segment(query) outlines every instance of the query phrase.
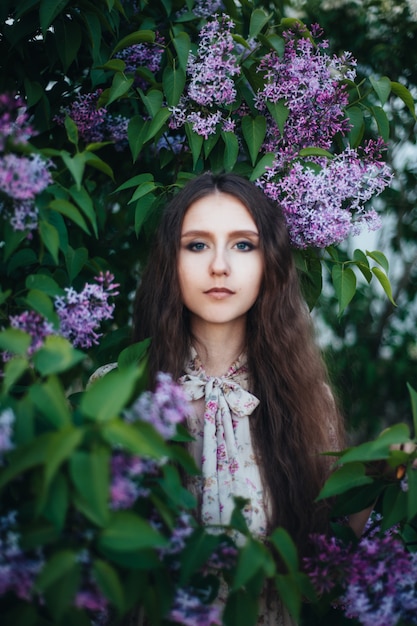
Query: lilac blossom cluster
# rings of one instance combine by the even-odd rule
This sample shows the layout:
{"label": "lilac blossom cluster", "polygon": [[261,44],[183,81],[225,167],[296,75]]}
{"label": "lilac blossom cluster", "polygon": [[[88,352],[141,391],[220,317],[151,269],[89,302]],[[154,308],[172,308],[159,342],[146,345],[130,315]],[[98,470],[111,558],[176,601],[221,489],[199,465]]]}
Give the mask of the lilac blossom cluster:
{"label": "lilac blossom cluster", "polygon": [[78,94],[74,101],[68,106],[62,108],[60,114],[53,119],[62,126],[67,115],[72,119],[77,126],[80,137],[87,143],[105,142],[107,141],[114,142],[116,150],[123,150],[127,145],[127,128],[129,119],[121,115],[111,115],[104,106],[99,106],[99,99],[102,93],[103,89],[98,89],[90,93],[82,94]]}
{"label": "lilac blossom cluster", "polygon": [[160,466],[157,461],[150,459],[146,459],[133,455],[129,455],[121,451],[115,451],[112,456],[111,463],[110,504],[111,508],[117,510],[131,508],[138,498],[143,497],[148,497],[150,493],[149,488],[143,484],[147,478],[158,475]]}
{"label": "lilac blossom cluster", "polygon": [[8,407],[3,410],[0,414],[0,468],[4,463],[4,455],[8,452],[14,448],[13,439],[13,428],[15,420],[15,415],[12,409]]}
{"label": "lilac blossom cluster", "polygon": [[181,386],[175,383],[170,375],[165,373],[157,373],[157,382],[154,393],[149,391],[143,393],[126,413],[127,420],[132,421],[139,419],[146,422],[151,423],[161,436],[165,439],[170,439],[175,434],[176,430],[177,424],[184,422],[188,413],[188,403]]}
{"label": "lilac blossom cluster", "polygon": [[366,207],[366,203],[374,196],[380,194],[392,179],[392,173],[388,165],[379,158],[380,142],[370,142],[366,145],[366,152],[362,155],[355,149],[347,147],[344,151],[330,159],[322,158],[294,162],[286,175],[282,175],[282,164],[276,162],[268,169],[258,182],[268,196],[280,204],[285,215],[293,245],[299,248],[305,248],[309,246],[321,248],[340,243],[350,235],[357,235],[365,226],[369,230],[377,230],[381,225],[379,216],[374,209]]}
{"label": "lilac blossom cluster", "polygon": [[[392,179],[392,171],[381,158],[382,140],[366,144],[362,155],[358,150],[347,147],[340,153],[328,158],[311,156],[300,160],[297,155],[301,149],[312,147],[330,151],[336,135],[344,135],[350,128],[344,109],[348,103],[348,95],[342,80],[354,80],[356,62],[348,52],[339,57],[323,54],[328,42],[315,43],[298,32],[288,31],[285,35],[285,50],[282,58],[273,52],[264,57],[259,67],[266,81],[264,88],[257,93],[255,100],[256,107],[268,119],[266,140],[261,150],[275,154],[274,162],[256,182],[269,197],[281,204],[287,222],[292,243],[297,248],[315,247],[322,248],[339,243],[351,234],[356,235],[365,227],[372,231],[380,227],[380,220],[375,210],[366,208],[366,203],[385,189]],[[267,108],[277,104],[285,105],[287,117],[281,129]],[[312,34],[316,37],[321,34],[318,27],[312,27]]]}
{"label": "lilac blossom cluster", "polygon": [[115,304],[109,302],[109,298],[119,295],[117,289],[119,285],[114,282],[114,275],[108,272],[101,272],[95,279],[96,283],[86,283],[82,291],[77,293],[73,287],[65,288],[65,296],[55,296],[55,307],[60,322],[59,333],[70,341],[75,347],[88,348],[98,344],[98,340],[101,335],[97,331],[102,321],[112,319]]}
{"label": "lilac blossom cluster", "polygon": [[[32,339],[27,352],[29,357],[36,351],[43,346],[46,337],[53,334],[60,335],[68,339],[75,347],[88,348],[97,343],[101,334],[97,332],[102,321],[112,319],[115,304],[109,302],[110,298],[118,295],[118,284],[113,282],[115,277],[108,271],[95,277],[96,283],[86,283],[82,291],[78,293],[73,287],[65,288],[65,295],[55,297],[55,307],[59,320],[59,325],[57,329],[40,314],[32,310],[28,310],[16,315],[9,317],[10,326],[28,333]],[[7,353],[3,353],[3,360],[7,361],[11,356]]]}
{"label": "lilac blossom cluster", "polygon": [[8,219],[14,231],[31,231],[37,228],[38,220],[38,210],[35,203],[36,196],[52,183],[51,173],[52,161],[43,159],[38,153],[27,156],[18,155],[12,152],[4,152],[13,146],[27,144],[34,131],[30,125],[26,107],[21,99],[8,94],[0,94],[0,213]]}
{"label": "lilac blossom cluster", "polygon": [[222,622],[221,613],[221,606],[214,604],[204,604],[193,588],[181,588],[176,591],[173,605],[168,617],[170,621],[186,626],[221,626]]}
{"label": "lilac blossom cluster", "polygon": [[165,41],[163,37],[155,32],[155,43],[140,43],[129,46],[118,52],[113,56],[125,62],[125,73],[135,75],[135,85],[143,89],[146,89],[147,81],[142,77],[137,74],[137,70],[141,68],[145,68],[150,72],[155,73],[159,71],[164,51]]}
{"label": "lilac blossom cluster", "polygon": [[52,324],[45,319],[42,315],[32,310],[27,310],[17,315],[10,316],[9,321],[11,327],[22,331],[29,334],[31,338],[31,343],[27,352],[28,356],[30,356],[42,346],[46,337],[53,334],[57,334]]}
{"label": "lilac blossom cluster", "polygon": [[306,570],[319,595],[327,594],[339,590],[338,603],[342,607],[346,617],[356,619],[363,626],[395,626],[401,621],[410,625],[417,624],[417,553],[411,553],[406,550],[398,535],[392,531],[384,535],[364,536],[356,546],[343,544],[333,537],[329,538],[321,535],[313,537],[316,550],[316,556],[305,559]]}
{"label": "lilac blossom cluster", "polygon": [[[190,54],[187,71],[190,80],[186,94],[182,96],[178,105],[170,108],[171,116],[169,123],[170,128],[177,129],[188,123],[192,125],[193,131],[207,139],[210,135],[215,133],[220,123],[225,124],[228,120],[224,118],[228,106],[232,105],[236,98],[236,90],[233,77],[240,74],[240,68],[237,63],[235,47],[231,32],[234,25],[228,16],[222,15],[219,20],[216,16],[203,27],[200,32],[200,39],[196,55]],[[230,122],[226,129],[230,130]]]}
{"label": "lilac blossom cluster", "polygon": [[29,556],[22,551],[20,544],[20,536],[17,531],[17,513],[11,510],[9,513],[0,517],[0,597],[8,593],[14,593],[19,599],[30,601],[32,598],[32,591],[35,579],[43,566],[44,560],[39,551]]}

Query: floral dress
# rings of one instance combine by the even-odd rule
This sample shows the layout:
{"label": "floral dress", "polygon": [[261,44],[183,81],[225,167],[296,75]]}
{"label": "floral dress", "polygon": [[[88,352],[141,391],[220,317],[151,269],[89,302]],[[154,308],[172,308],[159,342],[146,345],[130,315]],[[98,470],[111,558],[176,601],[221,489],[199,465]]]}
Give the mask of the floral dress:
{"label": "floral dress", "polygon": [[[202,524],[208,525],[228,524],[234,507],[233,496],[240,496],[250,501],[243,511],[249,528],[253,534],[261,539],[266,535],[268,499],[263,487],[258,466],[251,439],[250,416],[259,403],[258,399],[249,392],[249,379],[245,356],[241,355],[231,366],[224,376],[214,377],[207,375],[196,352],[192,349],[191,357],[184,370],[184,374],[179,380],[191,405],[187,428],[194,439],[188,448],[201,470],[201,476],[190,477],[187,487],[197,497]],[[262,595],[257,626],[295,626],[295,623],[277,599],[271,599],[268,603]],[[218,601],[223,602],[228,589],[222,589]]]}

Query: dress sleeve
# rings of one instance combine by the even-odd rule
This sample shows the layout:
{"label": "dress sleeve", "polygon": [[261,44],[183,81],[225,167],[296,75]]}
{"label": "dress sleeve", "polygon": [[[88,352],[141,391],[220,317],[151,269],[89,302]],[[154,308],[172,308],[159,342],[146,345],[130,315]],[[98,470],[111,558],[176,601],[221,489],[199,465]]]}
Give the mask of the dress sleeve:
{"label": "dress sleeve", "polygon": [[87,388],[97,380],[103,377],[109,372],[117,368],[118,365],[116,361],[113,363],[105,364],[94,371],[92,375],[90,377],[87,383]]}

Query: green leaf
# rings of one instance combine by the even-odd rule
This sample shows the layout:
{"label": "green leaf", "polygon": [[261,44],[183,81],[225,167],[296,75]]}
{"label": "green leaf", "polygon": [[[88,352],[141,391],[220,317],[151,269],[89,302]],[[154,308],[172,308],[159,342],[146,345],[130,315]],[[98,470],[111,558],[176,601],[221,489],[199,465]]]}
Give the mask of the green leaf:
{"label": "green leaf", "polygon": [[154,182],[144,182],[139,185],[134,192],[131,199],[129,200],[129,204],[136,201],[145,196],[149,194],[155,190],[156,186]]}
{"label": "green leaf", "polygon": [[49,520],[58,531],[62,532],[65,522],[69,504],[69,492],[67,478],[61,473],[55,474],[55,476],[50,485],[48,495],[43,511],[44,516]]}
{"label": "green leaf", "polygon": [[168,108],[161,108],[157,113],[153,119],[150,123],[146,137],[145,141],[148,141],[156,136],[168,119],[171,114]]}
{"label": "green leaf", "polygon": [[145,182],[153,182],[154,178],[152,174],[148,173],[143,173],[145,174],[140,174],[130,178],[117,188],[114,192],[119,192],[126,189],[138,186]]}
{"label": "green leaf", "polygon": [[413,97],[411,93],[405,86],[400,83],[396,82],[391,82],[391,89],[394,94],[401,99],[408,108],[412,115],[415,120],[416,118],[415,107],[415,103]]}
{"label": "green leaf", "polygon": [[325,499],[337,495],[341,494],[353,488],[370,484],[373,482],[372,478],[366,475],[366,470],[364,464],[359,462],[355,463],[352,462],[342,466],[331,474],[327,480],[320,493],[317,500]]}
{"label": "green leaf", "polygon": [[333,158],[333,154],[326,150],[321,148],[311,147],[306,147],[308,148],[304,148],[299,151],[299,155],[302,157],[311,156],[322,156],[328,158]]}
{"label": "green leaf", "polygon": [[55,326],[58,326],[58,317],[54,309],[52,300],[46,293],[37,289],[31,289],[28,293],[24,300],[28,307],[33,309],[39,313],[49,321]]}
{"label": "green leaf", "polygon": [[43,464],[45,461],[49,443],[51,438],[51,433],[45,433],[25,445],[21,445],[13,451],[10,456],[10,464],[0,470],[0,489],[11,480],[32,467]]}
{"label": "green leaf", "polygon": [[110,511],[108,507],[109,489],[109,470],[110,452],[107,448],[101,447],[97,447],[87,452],[79,450],[73,453],[69,460],[70,474],[79,496],[75,501],[77,508],[94,523],[101,527],[106,526],[109,520]]}
{"label": "green leaf", "polygon": [[280,574],[275,577],[275,585],[279,594],[294,620],[298,623],[302,604],[302,597],[299,585],[299,581],[297,577],[292,576],[291,574],[285,575]]}
{"label": "green leaf", "polygon": [[223,161],[225,171],[228,172],[232,171],[235,164],[237,160],[239,153],[239,143],[237,138],[234,132],[222,132],[221,136],[222,136],[225,146],[224,156]]}
{"label": "green leaf", "polygon": [[137,237],[144,223],[151,212],[154,205],[156,199],[154,194],[149,194],[137,201],[135,209],[135,233]]}
{"label": "green leaf", "polygon": [[151,118],[155,117],[158,112],[163,106],[163,94],[160,90],[156,89],[150,89],[145,96],[142,90],[139,90],[140,95],[143,102],[146,108],[147,112]]}
{"label": "green leaf", "polygon": [[20,329],[9,328],[0,332],[0,348],[13,354],[25,356],[31,344],[32,340],[31,336]]}
{"label": "green leaf", "polygon": [[389,485],[386,489],[382,501],[382,513],[383,515],[381,529],[384,531],[405,520],[407,516],[407,495],[401,488],[400,483]]}
{"label": "green leaf", "polygon": [[341,315],[355,294],[356,290],[356,277],[352,269],[348,267],[346,268],[339,265],[334,265],[332,272],[332,280],[336,293],[339,304],[339,315]]}
{"label": "green leaf", "polygon": [[150,122],[146,120],[146,121],[140,116],[135,116],[130,119],[128,126],[128,139],[133,161],[134,162],[136,161],[140,153],[148,133]]}
{"label": "green leaf", "polygon": [[50,253],[56,265],[58,265],[59,260],[58,260],[60,241],[58,232],[56,228],[51,224],[45,220],[39,220],[39,231],[40,237],[45,246]]}
{"label": "green leaf", "polygon": [[119,415],[122,410],[126,405],[134,390],[135,384],[141,373],[140,369],[136,367],[132,367],[121,370],[114,370],[110,372],[104,377],[94,382],[83,395],[81,401],[80,408],[83,413],[90,418],[100,422],[104,422],[110,420]]}
{"label": "green leaf", "polygon": [[40,412],[44,414],[55,428],[59,428],[70,425],[71,421],[71,417],[67,401],[64,390],[58,378],[52,375],[45,383],[36,383],[31,386],[29,390],[29,396],[32,400]]}
{"label": "green leaf", "polygon": [[151,30],[141,30],[131,33],[118,42],[118,43],[112,52],[112,56],[119,51],[127,47],[140,43],[155,43],[155,32]]}
{"label": "green leaf", "polygon": [[414,437],[417,437],[417,391],[408,383],[407,382],[407,386],[410,396],[411,403],[412,409],[413,422],[414,428]]}
{"label": "green leaf", "polygon": [[25,284],[28,289],[32,290],[32,289],[43,292],[48,295],[53,297],[59,295],[63,295],[64,291],[53,278],[45,274],[38,273],[40,274],[30,274],[26,279]]}
{"label": "green leaf", "polygon": [[261,542],[257,541],[250,537],[248,537],[243,548],[240,549],[232,590],[235,591],[242,587],[244,587],[251,578],[260,572],[268,576],[274,574],[274,564],[272,556],[266,548]]}
{"label": "green leaf", "polygon": [[372,280],[372,273],[369,266],[369,262],[367,257],[365,253],[360,249],[356,249],[353,255],[353,259],[355,263],[357,268],[361,271],[368,283]]}
{"label": "green leaf", "polygon": [[407,521],[411,522],[417,515],[417,470],[410,465],[407,470],[407,483],[408,487],[407,496]]}
{"label": "green leaf", "polygon": [[274,530],[270,538],[271,542],[277,550],[287,568],[288,572],[293,573],[297,572],[299,567],[299,562],[297,549],[290,535],[285,529],[280,527]]}
{"label": "green leaf", "polygon": [[77,146],[78,144],[78,130],[77,126],[73,120],[67,115],[66,114],[64,122],[67,135],[69,141]]}
{"label": "green leaf", "polygon": [[267,14],[264,10],[260,9],[255,9],[251,14],[249,30],[249,38],[255,38],[260,32],[267,23],[268,23],[272,16],[272,14]]}
{"label": "green leaf", "polygon": [[185,72],[187,67],[189,52],[191,47],[191,43],[189,35],[186,32],[182,31],[173,38],[173,43],[177,53],[179,66]]}
{"label": "green leaf", "polygon": [[111,59],[101,66],[103,70],[104,69],[116,72],[120,72],[122,73],[124,72],[126,67],[126,63],[122,60],[117,58],[115,59]]}
{"label": "green leaf", "polygon": [[3,381],[2,388],[3,392],[7,394],[13,386],[20,378],[29,367],[29,363],[26,357],[20,356],[15,356],[5,363],[4,368]]}
{"label": "green leaf", "polygon": [[123,74],[117,71],[113,78],[112,84],[108,93],[107,101],[107,105],[108,105],[126,95],[132,85],[134,81],[134,78],[128,78]]}
{"label": "green leaf", "polygon": [[90,166],[104,173],[110,178],[114,181],[114,176],[112,168],[105,162],[95,154],[87,151],[83,153],[86,163]]}
{"label": "green leaf", "polygon": [[258,600],[251,596],[244,590],[238,590],[228,595],[223,616],[223,622],[225,626],[237,626],[235,625],[254,626],[257,624],[259,611]]}
{"label": "green leaf", "polygon": [[392,290],[390,282],[387,275],[378,267],[373,267],[371,271],[374,274],[384,290],[388,298],[393,305],[397,306],[393,298]]}
{"label": "green leaf", "polygon": [[131,511],[118,511],[113,514],[107,526],[101,532],[98,539],[98,544],[100,548],[113,550],[123,552],[127,552],[140,549],[162,547],[168,544],[167,540],[146,521]]}
{"label": "green leaf", "polygon": [[33,356],[33,362],[35,367],[44,377],[50,374],[61,373],[71,368],[81,361],[85,356],[83,353],[73,348],[70,342],[63,337],[50,335],[46,337],[44,345]]}
{"label": "green leaf", "polygon": [[151,425],[144,422],[139,422],[132,424],[127,423],[122,420],[111,420],[106,423],[101,432],[104,439],[113,446],[120,447],[136,455],[154,458],[158,459],[169,454],[169,450],[164,440],[155,430]]}
{"label": "green leaf", "polygon": [[92,198],[83,186],[79,188],[72,186],[69,190],[70,195],[80,208],[88,219],[93,227],[94,233],[98,237],[97,225],[97,221]]}
{"label": "green leaf", "polygon": [[186,545],[181,555],[180,585],[183,586],[187,584],[191,577],[203,567],[219,544],[219,536],[207,533],[204,528],[198,528],[187,541]]}
{"label": "green leaf", "polygon": [[73,177],[78,189],[81,187],[83,177],[86,163],[86,153],[76,153],[73,157],[66,151],[62,150],[60,155],[66,166]]}
{"label": "green leaf", "polygon": [[384,76],[377,80],[377,79],[371,76],[369,78],[371,83],[374,90],[377,94],[380,100],[382,107],[386,103],[391,92],[391,82],[389,78]]}
{"label": "green leaf", "polygon": [[365,127],[364,121],[364,117],[362,109],[356,106],[351,107],[347,108],[346,113],[352,126],[352,127],[348,134],[350,144],[353,148],[358,147],[363,136],[364,131]]}
{"label": "green leaf", "polygon": [[244,116],[242,119],[242,132],[249,151],[250,157],[253,165],[255,164],[260,149],[264,140],[266,133],[266,120],[264,116],[257,116],[253,118],[250,116]]}
{"label": "green leaf", "polygon": [[102,560],[96,559],[93,562],[92,568],[93,576],[101,591],[111,604],[116,607],[119,613],[123,613],[125,606],[125,596],[123,587],[120,579],[115,569],[108,563]]}
{"label": "green leaf", "polygon": [[389,264],[388,260],[384,254],[380,251],[376,250],[374,251],[370,251],[366,250],[366,255],[371,258],[376,262],[384,269],[387,274],[389,270]]}
{"label": "green leaf", "polygon": [[191,123],[186,122],[185,127],[186,133],[189,147],[192,153],[193,159],[193,170],[195,170],[200,156],[204,140],[203,136],[198,134],[193,131]]}
{"label": "green leaf", "polygon": [[44,36],[46,35],[46,31],[53,22],[58,15],[63,12],[66,6],[69,2],[69,0],[41,0],[39,8],[39,16],[41,29]]}
{"label": "green leaf", "polygon": [[163,73],[162,83],[167,102],[169,106],[176,106],[178,103],[183,92],[186,80],[185,69],[167,66]]}
{"label": "green leaf", "polygon": [[385,142],[388,142],[389,138],[389,121],[387,115],[382,107],[370,107],[377,124],[379,133]]}
{"label": "green leaf", "polygon": [[267,106],[269,111],[277,125],[282,135],[284,132],[285,123],[289,115],[289,109],[283,100],[281,100],[275,103],[267,101]]}
{"label": "green leaf", "polygon": [[88,252],[86,248],[82,247],[75,250],[69,246],[67,251],[65,255],[65,261],[70,283],[72,283],[81,270],[85,265],[88,259]]}
{"label": "green leaf", "polygon": [[375,439],[369,442],[365,442],[349,450],[340,457],[340,461],[344,463],[361,461],[366,462],[377,460],[388,459],[390,452],[390,446],[393,444],[400,444],[409,441],[410,437],[409,427],[406,424],[400,423],[386,429]]}
{"label": "green leaf", "polygon": [[73,204],[66,200],[62,199],[55,199],[50,202],[49,207],[53,210],[57,211],[67,217],[76,224],[83,230],[88,234],[90,234],[88,227],[83,217],[77,208]]}
{"label": "green leaf", "polygon": [[146,355],[151,342],[149,338],[130,345],[121,352],[118,357],[118,367],[121,368],[129,367],[133,364],[137,365],[143,361]]}
{"label": "green leaf", "polygon": [[35,587],[38,592],[42,593],[52,584],[65,574],[76,565],[77,561],[76,553],[70,550],[60,550],[62,551],[55,552],[49,560],[48,560],[35,581]]}
{"label": "green leaf", "polygon": [[276,157],[275,153],[270,152],[263,155],[259,160],[254,168],[250,177],[250,181],[254,181],[258,179],[266,172],[267,168],[272,167]]}
{"label": "green leaf", "polygon": [[84,434],[83,429],[70,426],[52,434],[47,453],[47,458],[45,468],[45,478],[47,487],[54,477],[61,464],[69,458],[82,441]]}

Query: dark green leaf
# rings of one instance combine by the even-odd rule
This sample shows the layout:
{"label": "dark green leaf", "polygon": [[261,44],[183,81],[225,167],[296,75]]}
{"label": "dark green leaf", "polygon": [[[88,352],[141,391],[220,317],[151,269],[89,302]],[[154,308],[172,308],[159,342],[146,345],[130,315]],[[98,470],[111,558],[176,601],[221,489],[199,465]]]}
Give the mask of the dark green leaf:
{"label": "dark green leaf", "polygon": [[95,559],[92,568],[93,575],[101,591],[111,604],[116,607],[119,613],[123,613],[125,606],[125,596],[123,586],[116,570],[108,563],[102,560]]}
{"label": "dark green leaf", "polygon": [[184,69],[167,66],[164,71],[162,80],[164,92],[169,106],[176,106],[178,103],[183,92],[186,80],[186,75]]}
{"label": "dark green leaf", "polygon": [[386,103],[391,92],[391,83],[390,79],[385,76],[377,79],[371,76],[369,78],[373,88],[380,100],[382,107]]}
{"label": "dark green leaf", "polygon": [[122,410],[126,405],[134,390],[136,382],[141,373],[139,368],[133,366],[122,370],[114,370],[110,372],[104,377],[94,382],[83,395],[80,406],[81,411],[90,418],[100,422],[108,421],[119,415]]}
{"label": "dark green leaf", "polygon": [[11,353],[24,356],[27,352],[31,344],[32,339],[30,335],[18,329],[13,328],[9,328],[0,332],[0,345],[1,349]]}
{"label": "dark green leaf", "polygon": [[129,551],[155,547],[162,547],[167,544],[167,540],[143,519],[131,511],[119,511],[113,514],[107,526],[101,531],[98,542],[100,547],[122,552],[129,552]]}
{"label": "dark green leaf", "polygon": [[49,27],[53,22],[58,15],[63,12],[69,0],[40,0],[39,13],[40,24],[42,32],[45,37],[46,32]]}
{"label": "dark green leaf", "polygon": [[70,342],[62,337],[52,335],[45,338],[44,346],[36,352],[33,357],[33,363],[37,370],[44,376],[51,374],[55,374],[63,372],[71,368],[81,361],[85,356],[83,353],[73,348]]}
{"label": "dark green leaf", "polygon": [[79,450],[73,453],[69,460],[70,474],[79,496],[75,503],[82,513],[94,523],[102,527],[106,526],[109,520],[110,513],[108,508],[109,490],[109,463],[110,457],[108,449],[103,447],[97,447],[87,452]]}
{"label": "dark green leaf", "polygon": [[67,426],[71,423],[71,417],[64,390],[58,378],[54,376],[50,376],[46,382],[42,383],[36,383],[31,386],[29,390],[29,396],[38,410],[46,416],[51,424],[56,428]]}
{"label": "dark green leaf", "polygon": [[266,134],[266,120],[264,116],[257,116],[253,118],[249,116],[244,116],[241,123],[243,135],[248,148],[252,164],[253,166],[257,160],[258,154]]}
{"label": "dark green leaf", "polygon": [[356,290],[356,276],[351,268],[338,265],[334,265],[332,272],[332,279],[339,305],[339,315],[341,315],[355,294]]}
{"label": "dark green leaf", "polygon": [[150,30],[140,30],[135,32],[131,33],[125,37],[117,44],[112,53],[112,56],[119,51],[123,49],[139,43],[154,43],[155,39],[155,32]]}
{"label": "dark green leaf", "polygon": [[328,498],[345,492],[354,487],[367,485],[373,482],[371,477],[367,476],[366,473],[364,464],[359,462],[355,463],[351,462],[334,471],[327,480],[317,500]]}
{"label": "dark green leaf", "polygon": [[41,239],[53,258],[54,262],[58,265],[58,258],[60,242],[58,232],[55,226],[44,220],[39,220],[39,231]]}
{"label": "dark green leaf", "polygon": [[295,545],[289,533],[283,528],[278,528],[273,531],[270,539],[280,555],[287,568],[288,572],[293,573],[297,572],[299,567],[298,553]]}

